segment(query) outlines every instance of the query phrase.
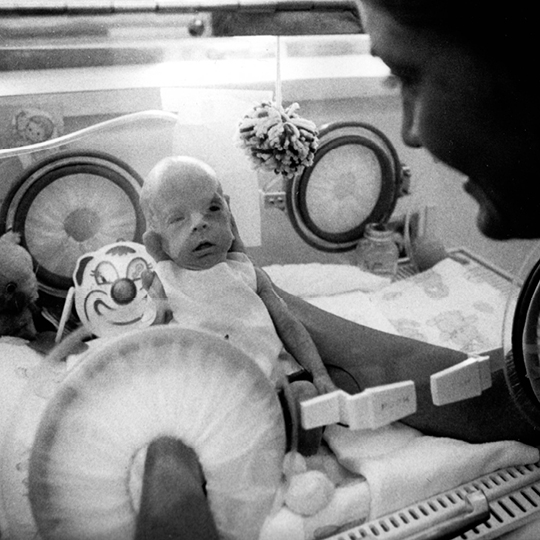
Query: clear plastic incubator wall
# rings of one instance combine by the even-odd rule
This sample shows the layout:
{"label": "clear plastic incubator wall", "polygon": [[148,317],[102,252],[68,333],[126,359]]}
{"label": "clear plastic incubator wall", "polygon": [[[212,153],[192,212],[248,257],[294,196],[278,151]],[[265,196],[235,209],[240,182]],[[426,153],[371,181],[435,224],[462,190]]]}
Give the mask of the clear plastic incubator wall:
{"label": "clear plastic incubator wall", "polygon": [[[494,395],[505,379],[524,421],[540,427],[538,254],[533,242],[493,244],[474,230],[474,209],[459,187],[461,178],[420,151],[406,148],[400,139],[400,90],[387,83],[388,67],[370,55],[370,45],[354,1],[281,1],[81,0],[15,1],[0,4],[0,540],[63,539],[221,538],[229,540],[540,539],[540,440],[439,436],[421,428],[456,404]],[[296,362],[280,360],[280,383],[275,385],[248,356],[221,338],[163,318],[162,303],[142,277],[159,266],[142,243],[147,223],[138,198],[150,171],[165,158],[188,155],[206,163],[218,174],[248,259],[267,275],[319,347],[326,329],[348,364],[331,363],[332,351],[320,352],[336,389],[298,397],[291,389],[312,379]],[[149,507],[168,504],[161,479],[151,490],[150,446],[155,440],[178,441],[194,455],[195,469],[179,456],[171,480],[190,473],[201,480],[201,505],[192,505],[188,529],[144,529]],[[363,340],[387,340],[396,346],[367,345],[369,351],[392,350],[392,357],[366,368],[369,385],[349,375],[343,366],[364,360]],[[400,348],[422,357],[419,368],[399,367],[386,378]],[[153,464],[167,463],[170,450],[156,447]],[[348,340],[361,326],[360,337],[349,344]]]}

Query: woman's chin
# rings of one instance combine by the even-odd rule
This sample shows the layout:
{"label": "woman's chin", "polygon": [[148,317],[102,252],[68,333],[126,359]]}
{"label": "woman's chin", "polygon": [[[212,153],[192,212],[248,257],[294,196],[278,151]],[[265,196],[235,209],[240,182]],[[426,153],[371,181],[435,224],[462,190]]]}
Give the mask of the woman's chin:
{"label": "woman's chin", "polygon": [[540,220],[530,218],[540,214],[540,204],[533,196],[516,200],[516,196],[510,193],[505,197],[499,197],[496,202],[477,184],[469,181],[464,184],[465,191],[471,195],[479,205],[476,221],[480,232],[490,239],[496,240],[525,239],[540,238]]}
{"label": "woman's chin", "polygon": [[487,237],[494,240],[527,239],[540,238],[540,220],[536,222],[531,221],[528,213],[524,209],[522,213],[514,212],[509,212],[503,213],[499,211],[492,205],[488,203],[480,206],[477,217],[477,225],[481,232]]}
{"label": "woman's chin", "polygon": [[482,207],[480,207],[477,217],[477,225],[482,234],[491,239],[496,240],[506,240],[512,237],[511,229],[512,227],[510,223],[505,223],[496,213],[488,211]]}
{"label": "woman's chin", "polygon": [[487,237],[496,240],[504,240],[512,237],[513,224],[505,219],[497,207],[486,194],[479,184],[469,180],[464,185],[464,190],[478,203],[478,211],[476,219],[477,226],[481,233]]}

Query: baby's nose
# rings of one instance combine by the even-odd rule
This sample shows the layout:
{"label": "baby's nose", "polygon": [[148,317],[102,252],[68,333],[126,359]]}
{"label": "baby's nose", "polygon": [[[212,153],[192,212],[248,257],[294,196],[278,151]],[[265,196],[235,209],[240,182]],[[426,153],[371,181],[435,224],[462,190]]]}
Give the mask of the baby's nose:
{"label": "baby's nose", "polygon": [[192,217],[192,229],[193,231],[197,231],[202,230],[207,228],[207,222],[205,216],[201,214],[197,214]]}

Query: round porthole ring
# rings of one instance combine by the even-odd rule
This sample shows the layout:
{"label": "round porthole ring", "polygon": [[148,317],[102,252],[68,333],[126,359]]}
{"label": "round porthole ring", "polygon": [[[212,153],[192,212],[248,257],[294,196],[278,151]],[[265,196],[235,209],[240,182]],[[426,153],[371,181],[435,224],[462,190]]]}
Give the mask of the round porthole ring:
{"label": "round porthole ring", "polygon": [[375,135],[380,139],[388,151],[394,163],[394,166],[396,178],[396,183],[401,186],[402,178],[402,166],[396,150],[389,138],[381,130],[370,124],[358,121],[339,121],[325,124],[319,129],[319,139],[323,138],[333,132],[343,129],[351,128],[362,129]]}
{"label": "round porthole ring", "polygon": [[531,424],[540,429],[540,402],[537,398],[528,376],[525,354],[523,346],[526,329],[528,316],[531,311],[533,299],[540,294],[540,259],[530,271],[521,288],[515,307],[511,335],[511,350],[505,356],[505,373],[510,392],[518,407]]}
{"label": "round porthole ring", "polygon": [[[71,164],[51,171],[42,176],[41,178],[28,188],[16,209],[13,221],[13,229],[21,234],[21,245],[28,249],[28,246],[24,227],[27,213],[39,193],[57,180],[75,174],[90,174],[105,178],[121,188],[128,197],[133,205],[135,216],[137,213],[137,200],[133,195],[127,191],[123,181],[123,177],[116,172],[102,165],[76,164]],[[54,274],[42,266],[37,266],[36,273],[40,282],[62,290],[67,290],[72,284],[72,279]],[[142,232],[140,224],[140,220],[136,218],[135,228],[134,241],[140,240],[142,236]]]}
{"label": "round porthole ring", "polygon": [[[354,134],[349,134],[336,137],[326,142],[323,142],[316,152],[313,165],[287,183],[286,188],[286,203],[288,215],[293,227],[302,239],[309,245],[319,250],[329,252],[339,252],[348,251],[354,248],[361,237],[366,224],[372,221],[386,221],[394,209],[397,196],[396,184],[392,164],[387,154],[382,147],[365,136]],[[381,169],[381,192],[375,206],[363,223],[343,233],[330,233],[319,228],[310,217],[306,202],[306,192],[312,174],[320,160],[329,152],[336,148],[351,144],[356,144],[366,147],[374,153]]]}
{"label": "round porthole ring", "polygon": [[[0,210],[0,226],[4,231],[12,230],[21,234],[21,245],[28,249],[24,227],[27,212],[38,194],[46,187],[62,177],[81,173],[92,174],[111,181],[123,191],[131,202],[135,216],[135,229],[134,238],[125,240],[141,241],[145,226],[145,221],[138,202],[139,193],[138,189],[142,186],[143,180],[137,172],[123,161],[107,153],[94,151],[70,151],[56,154],[37,163],[23,174],[10,190]],[[56,297],[63,297],[72,284],[72,279],[56,275],[39,265],[31,253],[33,259],[40,287],[46,293]]]}
{"label": "round porthole ring", "polygon": [[390,160],[393,166],[393,180],[395,185],[394,200],[392,207],[392,212],[399,197],[408,192],[410,174],[407,167],[404,166],[399,157],[396,148],[386,134],[376,127],[361,121],[346,121],[332,122],[322,126],[319,133],[320,138],[328,136],[333,132],[348,128],[364,130],[370,135],[374,135],[382,146],[388,152]]}
{"label": "round porthole ring", "polygon": [[523,336],[523,355],[526,373],[534,394],[540,405],[540,403],[539,354],[538,355],[539,335],[538,328],[540,313],[540,282],[535,289],[526,315]]}

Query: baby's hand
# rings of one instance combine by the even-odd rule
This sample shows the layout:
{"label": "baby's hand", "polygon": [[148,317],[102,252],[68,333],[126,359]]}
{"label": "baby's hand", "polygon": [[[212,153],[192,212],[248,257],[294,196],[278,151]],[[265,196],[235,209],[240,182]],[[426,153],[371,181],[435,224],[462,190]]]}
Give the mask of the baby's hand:
{"label": "baby's hand", "polygon": [[163,249],[162,245],[161,236],[157,232],[149,230],[143,234],[143,242],[147,251],[152,258],[157,262],[168,260],[170,260],[170,258]]}

